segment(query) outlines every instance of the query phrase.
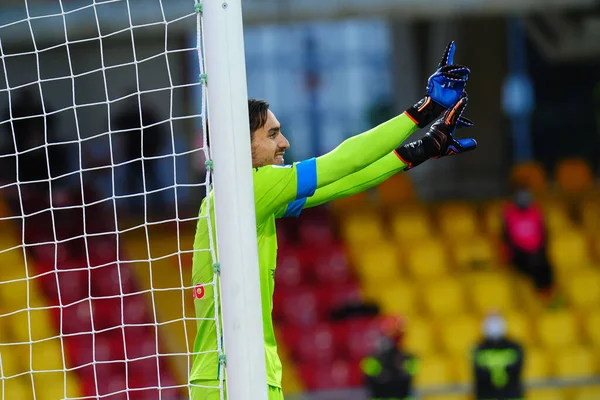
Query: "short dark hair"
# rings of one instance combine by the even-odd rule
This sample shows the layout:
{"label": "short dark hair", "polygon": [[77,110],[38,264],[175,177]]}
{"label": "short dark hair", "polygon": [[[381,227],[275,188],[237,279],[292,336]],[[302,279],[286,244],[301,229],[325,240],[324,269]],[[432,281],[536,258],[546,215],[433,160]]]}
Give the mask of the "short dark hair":
{"label": "short dark hair", "polygon": [[251,138],[255,131],[263,127],[266,123],[268,116],[268,111],[270,106],[268,102],[264,100],[256,99],[248,99],[249,119],[249,123]]}
{"label": "short dark hair", "polygon": [[[266,123],[268,116],[268,112],[270,105],[267,101],[258,99],[248,99],[249,119],[250,135],[252,140],[254,132],[259,129],[263,127]],[[208,124],[208,120],[207,119],[206,128],[206,135],[207,141],[206,146],[210,146],[210,140]]]}

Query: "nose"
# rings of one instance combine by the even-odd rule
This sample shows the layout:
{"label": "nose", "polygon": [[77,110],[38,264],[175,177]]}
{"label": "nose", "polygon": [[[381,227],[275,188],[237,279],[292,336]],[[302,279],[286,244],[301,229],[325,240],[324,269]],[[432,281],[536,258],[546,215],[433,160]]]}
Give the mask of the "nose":
{"label": "nose", "polygon": [[290,146],[290,144],[286,137],[282,134],[280,134],[280,141],[278,144],[279,147],[283,149],[288,149]]}

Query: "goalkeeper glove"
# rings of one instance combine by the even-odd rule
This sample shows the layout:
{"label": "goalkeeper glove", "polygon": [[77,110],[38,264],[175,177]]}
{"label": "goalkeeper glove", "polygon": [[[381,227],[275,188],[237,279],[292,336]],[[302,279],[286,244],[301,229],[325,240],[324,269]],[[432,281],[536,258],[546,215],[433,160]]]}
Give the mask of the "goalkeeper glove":
{"label": "goalkeeper glove", "polygon": [[415,167],[430,158],[439,158],[445,156],[459,154],[473,150],[477,147],[477,143],[474,138],[458,139],[454,138],[454,133],[457,128],[470,127],[475,124],[471,121],[462,117],[468,101],[466,96],[461,98],[455,106],[445,112],[443,116],[433,124],[427,134],[422,138],[414,142],[409,143],[398,148],[395,151],[398,157],[406,164],[405,171]]}
{"label": "goalkeeper glove", "polygon": [[444,52],[441,60],[435,73],[430,76],[428,80],[428,85],[426,89],[426,96],[404,112],[421,128],[426,126],[437,118],[443,111],[452,107],[456,104],[461,97],[465,95],[465,88],[470,72],[468,68],[464,66],[454,64],[454,55],[456,47],[455,42],[451,41],[447,46]]}

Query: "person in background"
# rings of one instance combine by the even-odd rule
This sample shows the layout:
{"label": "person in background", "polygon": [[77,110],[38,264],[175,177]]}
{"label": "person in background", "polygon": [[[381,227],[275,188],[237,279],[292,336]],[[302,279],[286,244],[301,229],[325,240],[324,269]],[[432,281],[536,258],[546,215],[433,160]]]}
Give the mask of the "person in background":
{"label": "person in background", "polygon": [[516,268],[520,272],[529,277],[533,282],[537,291],[545,303],[552,306],[558,306],[560,302],[556,295],[553,272],[547,254],[547,243],[548,237],[542,210],[534,203],[531,193],[525,188],[517,188],[513,200],[507,203],[503,211],[503,235],[506,257]]}
{"label": "person in background", "polygon": [[492,313],[485,318],[482,325],[483,339],[476,347],[472,358],[474,375],[474,391],[476,400],[520,400],[524,398],[524,393],[522,381],[522,373],[524,354],[522,346],[506,337],[506,322],[501,315]]}
{"label": "person in background", "polygon": [[414,399],[413,390],[413,378],[418,369],[418,362],[415,356],[403,351],[403,340],[405,332],[405,320],[399,317],[389,316],[383,318],[381,323],[382,335],[378,351],[374,354],[363,359],[360,364],[361,369],[364,375],[364,380],[366,388],[371,400],[405,400]]}

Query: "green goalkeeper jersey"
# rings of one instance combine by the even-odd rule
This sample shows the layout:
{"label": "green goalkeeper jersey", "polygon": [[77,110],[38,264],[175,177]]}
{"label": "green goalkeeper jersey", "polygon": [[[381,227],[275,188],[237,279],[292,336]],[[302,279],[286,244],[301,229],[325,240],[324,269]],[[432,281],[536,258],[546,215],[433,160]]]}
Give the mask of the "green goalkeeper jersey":
{"label": "green goalkeeper jersey", "polygon": [[[254,169],[254,192],[256,216],[262,308],[262,319],[264,334],[267,377],[267,383],[272,386],[281,387],[282,367],[277,351],[277,346],[271,314],[273,306],[274,281],[277,253],[277,241],[275,220],[276,216],[298,215],[307,197],[312,196],[316,188],[316,160],[313,158],[293,165],[279,166],[272,165]],[[202,320],[198,325],[198,331],[193,352],[208,352],[196,356],[192,369],[191,380],[218,379],[218,340],[215,320],[214,295],[212,258],[210,251],[194,252],[192,281],[195,286],[194,299],[197,318],[214,320]],[[198,222],[194,246],[194,250],[210,248],[206,218],[201,217]],[[214,209],[213,192],[209,197],[213,237],[214,241]],[[200,215],[206,215],[207,202],[205,198],[202,204]]]}
{"label": "green goalkeeper jersey", "polygon": [[[253,177],[262,307],[262,320],[264,332],[267,378],[268,385],[281,387],[282,367],[278,354],[271,314],[273,306],[274,281],[277,253],[276,218],[298,216],[304,208],[316,206],[335,199],[357,193],[379,184],[406,166],[392,150],[418,128],[409,117],[403,114],[366,132],[346,140],[332,151],[316,159],[312,158],[292,165],[273,165],[253,169]],[[218,356],[218,348],[223,335],[217,330],[216,317],[221,315],[220,309],[215,313],[215,289],[219,283],[213,269],[213,259],[209,248],[214,248],[217,253],[214,210],[214,195],[212,190],[202,203],[194,243],[192,282],[194,286],[193,294],[197,321],[197,333],[194,345],[194,359],[190,376],[190,381],[219,379],[220,370]],[[210,211],[212,240],[209,235],[207,217]]]}

